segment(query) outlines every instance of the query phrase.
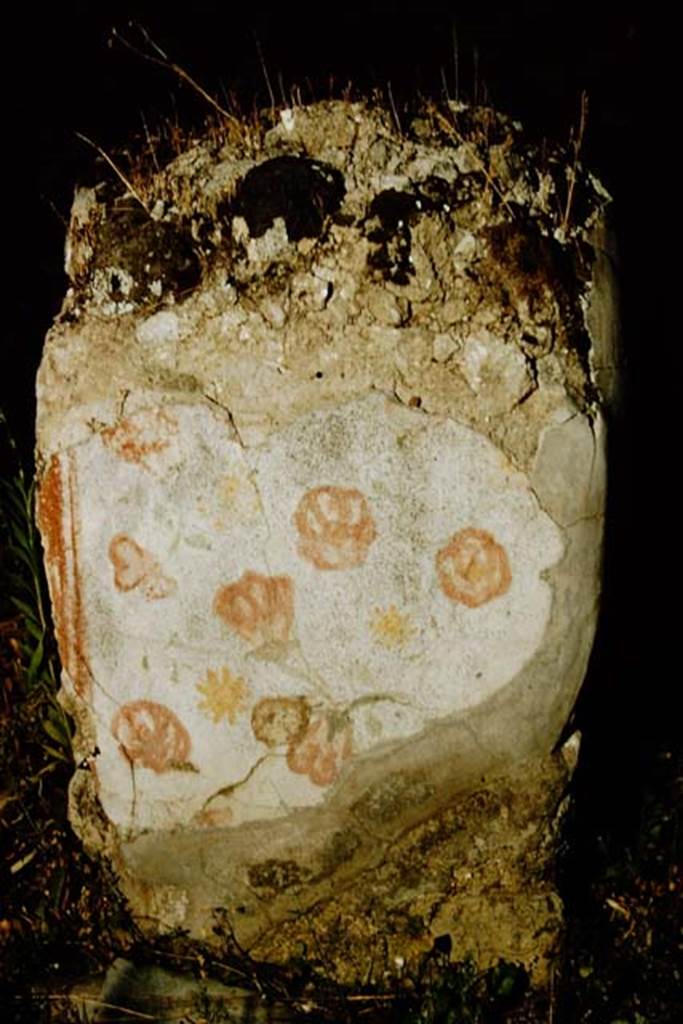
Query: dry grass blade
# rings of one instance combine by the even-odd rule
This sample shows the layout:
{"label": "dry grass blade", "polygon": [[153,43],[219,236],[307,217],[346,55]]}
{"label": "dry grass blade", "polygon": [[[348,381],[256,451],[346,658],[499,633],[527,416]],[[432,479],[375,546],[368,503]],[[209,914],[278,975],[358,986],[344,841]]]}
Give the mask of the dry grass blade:
{"label": "dry grass blade", "polygon": [[515,215],[506,198],[480,156],[475,145],[460,133],[451,119],[447,117],[439,110],[435,108],[434,113],[437,121],[447,133],[456,140],[459,144],[467,147],[479,170],[483,173],[488,184],[498,197],[510,215],[514,219]]}
{"label": "dry grass blade", "polygon": [[572,132],[570,139],[573,151],[573,160],[569,172],[569,184],[564,213],[560,227],[560,231],[563,238],[565,237],[568,229],[578,172],[579,159],[587,124],[588,110],[588,96],[585,90],[581,92],[579,126],[576,133]]}
{"label": "dry grass blade", "polygon": [[403,134],[400,120],[393,94],[391,81],[387,81],[387,92],[394,121],[399,135]]}
{"label": "dry grass blade", "polygon": [[108,155],[104,149],[83,134],[77,131],[75,133],[77,137],[97,151],[112,169],[128,190],[148,214],[150,213],[148,206],[144,199],[125,174],[118,166],[112,158]]}
{"label": "dry grass blade", "polygon": [[268,92],[271,104],[271,110],[274,111],[276,107],[276,102],[267,67],[258,37],[254,35],[256,49]]}
{"label": "dry grass blade", "polygon": [[184,68],[173,61],[166,54],[155,42],[144,27],[140,25],[136,25],[148,45],[155,53],[147,53],[132,43],[114,28],[111,35],[125,47],[142,59],[171,71],[198,93],[213,109],[230,123],[236,126],[239,125],[239,120],[216,101]]}

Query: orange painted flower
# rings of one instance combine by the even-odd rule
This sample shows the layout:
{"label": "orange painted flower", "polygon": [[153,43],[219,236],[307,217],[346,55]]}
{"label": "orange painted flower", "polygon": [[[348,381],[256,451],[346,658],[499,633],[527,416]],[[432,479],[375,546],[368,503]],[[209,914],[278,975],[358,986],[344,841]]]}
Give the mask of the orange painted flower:
{"label": "orange painted flower", "polygon": [[151,600],[167,597],[175,591],[177,585],[175,579],[165,575],[156,559],[127,534],[121,533],[113,537],[109,545],[108,554],[114,568],[114,583],[118,590],[125,592],[141,587],[145,597]]}
{"label": "orange painted flower", "polygon": [[123,705],[113,718],[111,729],[112,733],[119,743],[122,751],[131,762],[161,773],[186,764],[191,750],[190,736],[174,712],[163,705],[147,700],[138,700]]}
{"label": "orange painted flower", "polygon": [[287,643],[294,615],[293,583],[289,576],[266,576],[247,570],[237,582],[218,588],[213,603],[213,612],[241,637],[257,646],[273,643]]}
{"label": "orange painted flower", "polygon": [[337,778],[343,762],[351,755],[352,748],[351,735],[351,726],[347,719],[337,715],[318,715],[312,719],[304,735],[290,744],[287,756],[287,763],[290,770],[295,773],[306,774],[315,785],[322,786],[330,785]]}
{"label": "orange painted flower", "polygon": [[505,549],[486,531],[468,527],[454,535],[449,542],[436,556],[436,565],[440,587],[448,598],[472,608],[477,607],[505,593],[511,584],[511,572]]}
{"label": "orange painted flower", "polygon": [[269,747],[291,744],[299,740],[309,724],[309,706],[304,698],[275,697],[262,699],[254,706],[251,719],[254,736]]}
{"label": "orange painted flower", "polygon": [[363,564],[367,556],[369,547],[376,537],[376,528],[367,500],[360,491],[332,486],[322,486],[308,491],[300,501],[294,515],[294,523],[299,534],[298,552],[319,569],[347,569]]}

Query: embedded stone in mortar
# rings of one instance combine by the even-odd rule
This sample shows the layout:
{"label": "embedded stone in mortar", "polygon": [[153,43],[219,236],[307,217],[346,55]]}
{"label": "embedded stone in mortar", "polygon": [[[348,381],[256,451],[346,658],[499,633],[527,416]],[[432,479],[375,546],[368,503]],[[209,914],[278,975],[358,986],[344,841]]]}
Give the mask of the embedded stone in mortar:
{"label": "embedded stone in mortar", "polygon": [[[542,574],[563,555],[562,537],[520,474],[491,443],[467,427],[370,395],[335,408],[310,413],[255,448],[243,448],[227,415],[201,404],[142,409],[55,461],[72,466],[70,487],[89,514],[71,522],[73,574],[79,581],[83,647],[88,653],[88,696],[97,725],[99,795],[106,813],[115,825],[136,830],[191,824],[230,824],[285,815],[290,809],[319,803],[349,761],[485,701],[514,677],[540,646],[553,596]],[[263,725],[266,708],[271,712],[271,732]]]}

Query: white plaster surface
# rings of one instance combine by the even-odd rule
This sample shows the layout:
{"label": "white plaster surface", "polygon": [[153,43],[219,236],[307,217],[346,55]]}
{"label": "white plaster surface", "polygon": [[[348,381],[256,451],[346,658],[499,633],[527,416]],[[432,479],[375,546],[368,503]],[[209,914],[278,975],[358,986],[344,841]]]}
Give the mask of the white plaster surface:
{"label": "white plaster surface", "polygon": [[[321,802],[347,764],[381,744],[418,733],[426,724],[480,704],[513,678],[542,643],[553,595],[542,574],[563,556],[561,532],[540,507],[524,476],[482,435],[449,419],[429,416],[374,395],[310,413],[255,448],[243,448],[226,412],[202,403],[141,410],[71,450],[82,516],[75,556],[80,566],[92,704],[97,729],[99,794],[107,815],[125,830],[189,824],[209,827],[280,816],[292,808]],[[467,577],[460,598],[456,576],[460,569]]]}

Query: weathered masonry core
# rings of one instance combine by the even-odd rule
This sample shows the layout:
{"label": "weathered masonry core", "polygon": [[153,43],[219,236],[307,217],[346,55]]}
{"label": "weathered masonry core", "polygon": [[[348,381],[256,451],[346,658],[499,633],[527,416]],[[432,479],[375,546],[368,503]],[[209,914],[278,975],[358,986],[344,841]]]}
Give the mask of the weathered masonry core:
{"label": "weathered masonry core", "polygon": [[578,745],[574,739],[555,752],[582,680],[594,632],[599,592],[605,475],[603,409],[614,393],[614,324],[604,222],[608,197],[591,177],[527,146],[518,126],[494,112],[454,106],[425,111],[399,136],[388,115],[370,105],[332,102],[282,112],[272,123],[234,133],[219,152],[199,142],[150,180],[139,198],[98,189],[77,192],[66,250],[71,287],[46,343],[38,380],[39,517],[63,669],[63,701],[77,722],[77,754],[100,750],[90,772],[76,771],[71,788],[71,822],[86,844],[111,858],[134,911],[148,929],[181,928],[210,941],[215,913],[228,917],[238,941],[258,959],[282,960],[313,947],[330,974],[345,982],[421,954],[449,933],[455,958],[472,953],[484,967],[501,957],[524,962],[541,979],[561,926],[561,905],[549,879],[554,839]]}

